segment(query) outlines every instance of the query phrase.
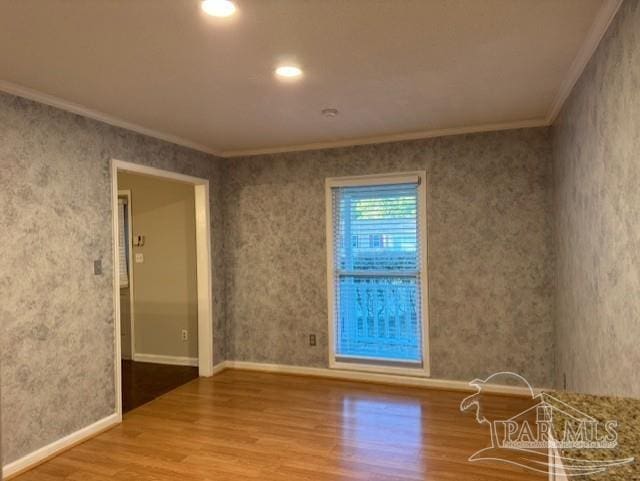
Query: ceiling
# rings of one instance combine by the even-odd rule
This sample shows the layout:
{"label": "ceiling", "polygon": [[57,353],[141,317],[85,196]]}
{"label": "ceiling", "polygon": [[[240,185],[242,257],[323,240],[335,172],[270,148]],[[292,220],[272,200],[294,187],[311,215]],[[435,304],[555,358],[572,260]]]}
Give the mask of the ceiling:
{"label": "ceiling", "polygon": [[[467,132],[550,124],[618,8],[620,0],[235,0],[239,12],[228,20],[204,16],[197,0],[1,0],[0,5],[0,89],[198,149],[226,156],[375,142]],[[293,61],[303,67],[304,77],[292,83],[274,79],[273,68],[281,61]],[[337,108],[340,114],[328,119],[319,113],[325,108]]]}

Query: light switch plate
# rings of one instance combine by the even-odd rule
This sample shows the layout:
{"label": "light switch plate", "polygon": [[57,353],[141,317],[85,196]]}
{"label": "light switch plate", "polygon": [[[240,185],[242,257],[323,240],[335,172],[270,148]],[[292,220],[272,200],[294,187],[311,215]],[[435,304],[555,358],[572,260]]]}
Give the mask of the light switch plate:
{"label": "light switch plate", "polygon": [[144,263],[144,257],[143,253],[136,253],[135,256],[135,263]]}

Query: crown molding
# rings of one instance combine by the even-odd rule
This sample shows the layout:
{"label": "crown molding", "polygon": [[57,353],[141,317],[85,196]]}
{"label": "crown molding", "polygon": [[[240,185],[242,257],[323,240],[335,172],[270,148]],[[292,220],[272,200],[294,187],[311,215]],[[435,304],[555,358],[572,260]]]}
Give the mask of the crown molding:
{"label": "crown molding", "polygon": [[54,107],[111,125],[219,157],[228,158],[300,151],[314,150],[402,141],[465,134],[524,128],[540,127],[548,125],[546,119],[535,119],[503,123],[429,130],[341,140],[339,141],[319,142],[306,144],[247,149],[216,150],[208,147],[174,135],[161,132],[132,123],[66,100],[6,81],[0,79],[0,91]]}
{"label": "crown molding", "polygon": [[217,150],[168,133],[161,132],[138,125],[63,99],[5,81],[0,79],[0,90],[21,97],[48,105],[118,127],[216,156],[227,158],[335,148],[412,140],[475,133],[525,128],[545,127],[554,123],[561,109],[594,53],[624,0],[604,0],[602,5],[588,32],[586,37],[557,92],[545,118],[440,129],[435,129],[324,142],[246,149]]}
{"label": "crown molding", "polygon": [[563,82],[561,84],[552,103],[546,118],[546,123],[551,126],[555,121],[563,106],[596,50],[624,0],[605,0],[602,5],[591,26],[584,41],[572,63]]}
{"label": "crown molding", "polygon": [[504,123],[486,124],[481,125],[428,130],[359,138],[348,139],[337,141],[321,142],[297,145],[291,145],[252,149],[227,150],[219,153],[220,156],[227,158],[301,151],[317,150],[344,147],[423,139],[456,135],[516,129],[548,126],[547,119],[531,119],[529,120],[517,121]]}
{"label": "crown molding", "polygon": [[80,104],[75,103],[6,81],[0,79],[0,91],[40,103],[95,120],[117,127],[195,150],[205,153],[218,156],[218,152],[206,146],[202,145],[181,137],[147,128],[131,122],[125,121],[99,111],[84,106]]}
{"label": "crown molding", "polygon": [[350,139],[330,142],[324,142],[253,149],[223,150],[218,155],[227,158],[324,149],[421,139],[446,136],[525,128],[530,128],[550,126],[554,123],[561,109],[603,38],[624,0],[605,0],[595,18],[563,81],[560,86],[545,118],[501,123],[443,129],[437,129],[379,136]]}

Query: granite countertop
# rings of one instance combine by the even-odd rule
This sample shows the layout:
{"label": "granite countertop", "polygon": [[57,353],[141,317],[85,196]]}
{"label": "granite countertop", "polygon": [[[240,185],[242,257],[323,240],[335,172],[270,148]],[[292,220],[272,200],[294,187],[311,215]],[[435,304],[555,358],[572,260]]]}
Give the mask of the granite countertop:
{"label": "granite countertop", "polygon": [[[607,460],[635,458],[633,463],[609,468],[604,472],[596,474],[568,477],[573,480],[606,481],[640,481],[640,400],[627,398],[608,397],[558,391],[548,393],[556,399],[585,414],[597,420],[599,428],[604,428],[604,423],[609,420],[617,420],[618,443],[616,448],[582,449],[563,449],[561,455],[579,460]],[[566,424],[561,415],[554,418],[554,430],[556,439],[562,439]]]}

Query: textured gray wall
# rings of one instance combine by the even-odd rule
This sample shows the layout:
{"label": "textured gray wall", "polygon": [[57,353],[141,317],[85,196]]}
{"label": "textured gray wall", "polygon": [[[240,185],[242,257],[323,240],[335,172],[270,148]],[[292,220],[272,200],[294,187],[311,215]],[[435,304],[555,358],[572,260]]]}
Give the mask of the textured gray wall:
{"label": "textured gray wall", "polygon": [[[211,196],[213,235],[215,318],[214,332],[224,332],[222,303],[223,279],[219,176],[220,164],[213,157],[8,95],[0,94],[0,278],[1,363],[3,427],[2,434],[4,462],[8,463],[114,412],[112,249],[112,228],[109,159],[116,158],[211,179]],[[224,358],[224,336],[215,336],[216,362]],[[93,276],[93,259],[103,259],[104,276]]]}
{"label": "textured gray wall", "polygon": [[[570,390],[640,397],[637,369],[640,362],[640,169],[640,1],[627,0],[573,92],[553,130],[554,162],[552,203],[550,132],[540,129],[490,133],[389,144],[237,159],[222,164],[213,157],[0,93],[0,290],[1,353],[2,453],[5,464],[113,412],[113,320],[109,159],[117,158],[211,179],[212,230],[215,310],[214,343],[215,361],[230,359],[311,366],[327,366],[327,339],[324,177],[427,169],[431,360],[433,377],[465,380],[501,369],[517,370],[538,385],[551,385],[555,362],[558,381],[566,374]],[[92,274],[92,260],[102,257],[105,275],[97,277]],[[555,337],[553,317],[554,269],[557,273]],[[308,333],[319,334],[318,347],[307,346]],[[552,245],[552,221],[556,230],[557,270]]]}
{"label": "textured gray wall", "polygon": [[558,283],[557,306],[557,378],[561,387],[564,373],[569,389],[589,393],[639,397],[640,341],[640,1],[626,0],[567,102],[553,130],[554,146],[554,204],[556,232]]}
{"label": "textured gray wall", "polygon": [[[548,129],[533,129],[439,138],[427,140],[235,159],[225,164],[225,204],[226,308],[230,359],[309,366],[327,366],[327,323],[324,177],[427,169],[428,178],[429,303],[432,377],[465,380],[506,369],[520,372],[538,385],[547,386],[552,383],[553,361],[553,300],[554,278],[551,207],[551,155]],[[308,347],[308,334],[318,334],[318,346]]]}

